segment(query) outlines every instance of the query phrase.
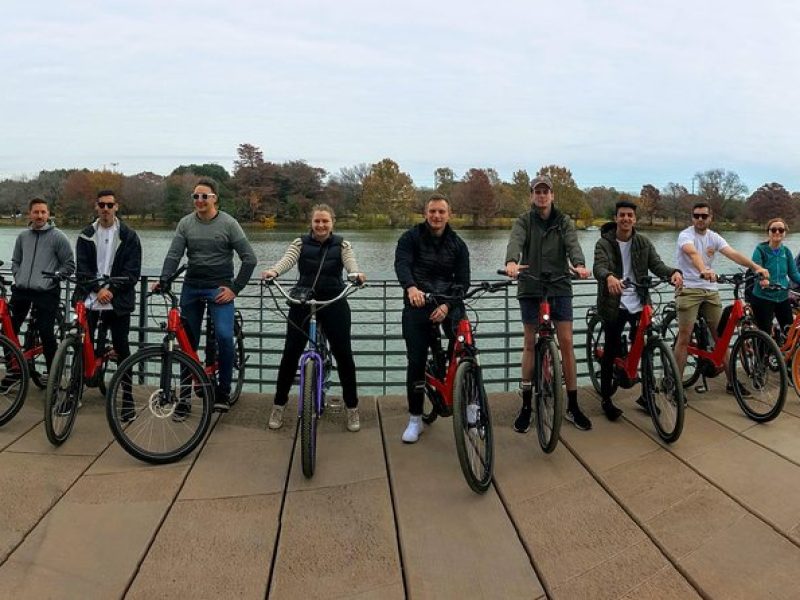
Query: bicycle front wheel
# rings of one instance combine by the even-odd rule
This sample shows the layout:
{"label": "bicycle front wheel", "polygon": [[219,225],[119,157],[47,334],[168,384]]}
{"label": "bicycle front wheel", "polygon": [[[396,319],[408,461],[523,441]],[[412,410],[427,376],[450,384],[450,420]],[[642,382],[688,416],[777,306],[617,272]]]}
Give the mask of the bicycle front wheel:
{"label": "bicycle front wheel", "polygon": [[165,351],[161,346],[145,348],[122,361],[109,384],[106,402],[106,414],[109,425],[117,441],[129,454],[142,461],[155,464],[173,463],[192,452],[203,440],[210,426],[213,400],[212,384],[201,365],[181,351]]}
{"label": "bicycle front wheel", "polygon": [[537,408],[536,425],[540,447],[546,453],[552,453],[557,446],[564,412],[564,391],[562,385],[562,369],[557,346],[553,339],[539,340],[536,353],[536,404]]}
{"label": "bicycle front wheel", "polygon": [[4,335],[0,335],[0,425],[7,423],[18,413],[24,403],[28,387],[29,375],[24,357],[20,349]]}
{"label": "bicycle front wheel", "polygon": [[61,445],[69,436],[73,428],[82,394],[83,388],[83,357],[80,337],[73,334],[66,336],[59,346],[52,362],[50,376],[47,381],[44,403],[44,424],[47,437],[50,442],[55,445]]}
{"label": "bicycle front wheel", "polygon": [[455,375],[453,405],[453,425],[457,452],[462,471],[470,488],[477,493],[482,493],[487,490],[491,482],[493,471],[493,438],[490,411],[478,364],[471,357],[460,361]]}
{"label": "bicycle front wheel", "polygon": [[680,437],[682,431],[684,419],[684,397],[683,388],[675,359],[671,349],[663,339],[655,338],[649,341],[642,356],[642,391],[654,426],[660,438],[667,443],[672,443]]}
{"label": "bicycle front wheel", "polygon": [[[605,347],[605,334],[601,319],[595,315],[590,321],[587,328],[586,347],[586,356],[590,379],[595,391],[599,394],[601,391],[601,361]],[[616,380],[612,378],[612,395],[618,386]]]}
{"label": "bicycle front wheel", "polygon": [[319,390],[316,360],[310,359],[305,362],[303,369],[302,403],[301,418],[301,448],[302,468],[305,478],[313,477],[315,466],[317,423],[318,417],[316,408]]}
{"label": "bicycle front wheel", "polygon": [[773,339],[760,330],[745,329],[740,334],[733,347],[730,358],[730,368],[735,397],[743,413],[756,422],[769,422],[779,415],[785,402],[788,379],[784,362],[779,348]]}
{"label": "bicycle front wheel", "polygon": [[[28,371],[32,382],[40,389],[45,389],[47,385],[46,366],[46,361],[42,351],[28,361]],[[60,345],[65,337],[67,328],[65,324],[65,310],[63,304],[59,304],[56,313],[54,324],[54,334]],[[41,338],[37,329],[29,322],[27,331],[24,340],[24,349],[29,351],[29,349],[42,346]]]}

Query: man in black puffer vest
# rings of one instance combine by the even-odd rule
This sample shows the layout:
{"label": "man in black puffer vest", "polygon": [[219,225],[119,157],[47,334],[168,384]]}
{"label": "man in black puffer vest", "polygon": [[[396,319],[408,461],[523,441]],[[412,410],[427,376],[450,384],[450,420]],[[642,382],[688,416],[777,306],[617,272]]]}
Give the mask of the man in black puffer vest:
{"label": "man in black puffer vest", "polygon": [[411,228],[402,235],[398,242],[395,257],[395,272],[404,291],[404,307],[402,317],[402,332],[406,344],[408,361],[406,381],[410,421],[401,439],[407,443],[415,443],[424,429],[421,418],[424,402],[425,368],[429,348],[434,338],[433,325],[441,323],[447,336],[452,339],[454,335],[454,325],[463,306],[460,302],[449,302],[436,305],[426,304],[425,293],[458,295],[467,291],[470,284],[470,271],[469,252],[465,243],[449,225],[450,207],[448,199],[440,194],[434,194],[427,201],[425,207],[426,221]]}

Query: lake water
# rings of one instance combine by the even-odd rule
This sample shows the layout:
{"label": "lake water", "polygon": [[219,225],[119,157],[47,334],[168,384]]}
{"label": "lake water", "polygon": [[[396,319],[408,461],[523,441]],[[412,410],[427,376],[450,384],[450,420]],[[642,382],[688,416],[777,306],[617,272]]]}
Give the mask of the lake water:
{"label": "lake water", "polygon": [[[393,264],[395,247],[402,230],[337,231],[352,243],[360,266],[373,279],[394,279]],[[490,231],[463,230],[458,233],[464,238],[470,248],[472,271],[475,279],[490,277],[503,263],[509,231],[496,230]],[[257,273],[277,261],[283,254],[287,246],[300,232],[265,230],[247,232],[259,261]],[[172,230],[138,230],[143,248],[143,269],[146,274],[158,273],[172,238]],[[675,265],[677,231],[651,231],[645,233],[654,243],[663,260],[670,265]],[[729,244],[749,257],[757,243],[766,238],[763,234],[755,232],[737,232],[722,232]],[[0,227],[0,259],[9,265],[15,239],[21,229]],[[578,231],[578,237],[590,268],[593,262],[594,247],[600,231]],[[717,272],[731,272],[737,267],[724,257],[718,257],[717,262]],[[795,255],[800,248],[800,233],[787,235],[787,244]],[[64,229],[74,246],[78,234],[78,229]]]}

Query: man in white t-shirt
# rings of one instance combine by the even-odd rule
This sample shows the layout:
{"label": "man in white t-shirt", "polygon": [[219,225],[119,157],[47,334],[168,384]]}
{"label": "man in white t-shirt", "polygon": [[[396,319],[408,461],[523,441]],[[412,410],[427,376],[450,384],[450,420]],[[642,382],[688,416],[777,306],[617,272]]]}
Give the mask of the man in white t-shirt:
{"label": "man in white t-shirt", "polygon": [[[679,328],[674,350],[678,368],[682,374],[687,358],[687,349],[693,327],[701,311],[705,318],[715,339],[722,312],[722,305],[716,282],[716,275],[712,268],[716,256],[719,252],[733,261],[762,275],[765,279],[769,279],[769,271],[729,246],[724,238],[709,228],[713,217],[710,206],[704,202],[699,202],[694,205],[692,212],[693,225],[680,232],[677,247],[677,263],[684,276],[684,287],[675,293]],[[727,393],[733,393],[728,362],[727,352],[724,363],[728,382],[726,389]]]}
{"label": "man in white t-shirt", "polygon": [[680,271],[665,264],[648,238],[635,230],[637,205],[629,201],[618,201],[615,208],[615,220],[601,227],[601,236],[595,247],[593,273],[598,283],[597,296],[597,311],[602,321],[605,335],[604,352],[601,361],[601,408],[610,421],[616,421],[623,412],[612,402],[613,386],[612,376],[614,360],[621,352],[621,337],[625,326],[629,324],[632,340],[645,303],[649,301],[646,293],[633,286],[623,286],[625,280],[640,282],[651,272],[660,277],[669,277],[673,285],[680,287],[683,281]]}

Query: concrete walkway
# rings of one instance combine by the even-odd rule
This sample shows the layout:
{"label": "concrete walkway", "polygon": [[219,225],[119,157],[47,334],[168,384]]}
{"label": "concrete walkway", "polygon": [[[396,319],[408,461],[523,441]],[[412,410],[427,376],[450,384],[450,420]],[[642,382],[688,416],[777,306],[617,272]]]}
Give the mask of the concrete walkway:
{"label": "concrete walkway", "polygon": [[471,492],[463,480],[454,448],[451,419],[439,419],[414,446],[399,442],[407,418],[402,397],[362,398],[362,432],[344,432],[343,415],[327,415],[320,429],[317,474],[309,481],[301,475],[293,415],[278,433],[265,430],[270,399],[247,394],[230,413],[214,421],[212,433],[198,452],[176,465],[152,467],[132,459],[112,441],[96,390],[89,390],[71,439],[60,448],[50,447],[43,432],[40,391],[32,391],[21,413],[0,430],[0,598],[412,598],[800,598],[800,402],[791,390],[784,413],[775,422],[759,426],[742,416],[733,398],[720,393],[723,381],[712,381],[710,394],[691,394],[683,437],[670,448],[658,443],[648,417],[633,405],[633,393],[618,394],[625,418],[614,424],[604,420],[594,393],[583,389],[580,400],[593,418],[594,430],[581,433],[565,422],[561,443],[552,455],[541,454],[533,431],[521,436],[509,428],[517,406],[515,394],[491,395],[495,430],[495,485],[482,497]]}

